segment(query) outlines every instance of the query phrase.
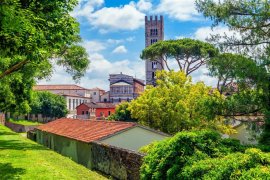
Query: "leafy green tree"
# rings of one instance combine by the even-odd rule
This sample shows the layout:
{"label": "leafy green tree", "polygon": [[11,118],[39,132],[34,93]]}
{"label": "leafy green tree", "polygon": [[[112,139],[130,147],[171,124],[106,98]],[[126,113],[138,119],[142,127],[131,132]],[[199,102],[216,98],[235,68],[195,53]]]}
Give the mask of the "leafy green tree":
{"label": "leafy green tree", "polygon": [[88,56],[84,48],[79,45],[80,41],[79,32],[79,25],[73,17],[69,14],[77,4],[77,0],[64,1],[52,0],[39,1],[35,0],[2,0],[0,3],[0,84],[1,88],[0,93],[0,109],[3,111],[9,111],[13,110],[25,112],[30,110],[29,105],[31,98],[31,90],[37,79],[49,78],[53,70],[53,64],[57,64],[64,67],[72,76],[76,80],[83,76],[89,64]]}
{"label": "leafy green tree", "polygon": [[259,45],[263,45],[261,49],[265,49],[266,54],[270,55],[270,50],[269,52],[270,44],[270,36],[269,29],[270,31],[270,26],[269,22],[270,18],[269,14],[270,10],[270,4],[268,0],[226,0],[217,2],[213,0],[196,0],[197,7],[198,11],[203,13],[205,17],[209,17],[210,19],[214,21],[213,25],[224,24],[232,30],[236,31],[240,35],[231,36],[223,35],[225,36],[219,35],[213,38],[218,40],[222,39],[226,39],[221,44],[227,47],[231,47],[231,49],[236,50],[236,46],[242,47],[249,51],[255,47]]}
{"label": "leafy green tree", "polygon": [[130,107],[132,118],[136,118],[140,123],[162,131],[168,133],[175,133],[184,130],[189,130],[195,128],[212,128],[227,131],[226,127],[222,123],[222,118],[216,115],[219,113],[223,98],[218,91],[206,86],[201,82],[193,84],[190,76],[186,76],[184,72],[177,72],[171,71],[169,72],[161,71],[157,73],[157,87],[148,86],[142,95],[131,102]]}
{"label": "leafy green tree", "polygon": [[168,70],[172,70],[171,69],[168,64],[169,59],[174,59],[177,63],[179,67],[180,71],[182,71],[189,75],[203,65],[205,65],[207,61],[218,54],[218,50],[212,45],[208,43],[196,40],[186,38],[184,39],[174,40],[160,41],[148,47],[142,51],[141,58],[147,60],[160,62],[156,60],[162,60],[165,64]]}
{"label": "leafy green tree", "polygon": [[218,80],[217,87],[220,93],[224,93],[224,91],[228,91],[230,89],[227,89],[230,84],[235,83],[237,84],[237,88],[238,90],[245,89],[249,89],[255,86],[261,86],[258,83],[262,82],[266,77],[267,73],[264,67],[262,67],[256,63],[253,59],[245,57],[245,56],[237,54],[225,53],[223,53],[213,58],[209,61],[207,65],[211,76],[217,77]]}
{"label": "leafy green tree", "polygon": [[[204,16],[209,18],[214,21],[213,25],[224,24],[230,29],[235,31],[240,35],[231,37],[218,35],[211,38],[211,40],[217,42],[217,44],[229,50],[234,50],[241,49],[238,52],[254,57],[256,61],[262,68],[267,67],[269,68],[270,60],[270,27],[269,20],[270,4],[268,0],[226,0],[217,2],[212,0],[197,0],[196,2],[198,10],[204,14]],[[270,88],[269,73],[263,78],[260,77],[261,73],[258,72],[256,86],[253,87],[257,92],[262,93],[261,100],[263,104],[265,119],[264,130],[260,142],[264,144],[270,145]],[[225,40],[220,41],[221,38]]]}
{"label": "leafy green tree", "polygon": [[131,113],[129,108],[130,104],[129,102],[122,102],[122,103],[116,106],[115,113],[108,117],[109,120],[123,121],[132,122],[138,121],[137,120],[131,117]]}
{"label": "leafy green tree", "polygon": [[34,99],[31,105],[30,104],[31,110],[31,114],[41,114],[46,117],[52,117],[59,118],[64,117],[66,116],[68,112],[66,104],[67,104],[65,98],[59,95],[54,94],[50,92],[45,92],[35,92],[34,95]]}

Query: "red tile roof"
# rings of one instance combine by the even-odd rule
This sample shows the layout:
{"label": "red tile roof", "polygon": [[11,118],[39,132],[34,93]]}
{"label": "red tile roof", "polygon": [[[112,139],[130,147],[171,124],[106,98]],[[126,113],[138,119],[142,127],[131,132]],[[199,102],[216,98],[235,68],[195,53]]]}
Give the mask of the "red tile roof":
{"label": "red tile roof", "polygon": [[38,91],[51,90],[86,90],[86,88],[81,87],[77,85],[69,85],[65,84],[67,85],[37,85],[33,87],[33,89]]}
{"label": "red tile roof", "polygon": [[68,118],[62,118],[39,126],[38,125],[37,129],[43,131],[51,133],[69,138],[85,142],[89,142],[96,141],[124,130],[130,128],[137,125],[135,124],[137,123],[125,122],[113,121],[91,120],[70,119]]}
{"label": "red tile roof", "polygon": [[89,102],[91,103],[83,103],[90,108],[96,108],[94,109],[99,108],[115,108],[115,104],[111,103],[100,103],[96,102],[98,103],[94,102]]}

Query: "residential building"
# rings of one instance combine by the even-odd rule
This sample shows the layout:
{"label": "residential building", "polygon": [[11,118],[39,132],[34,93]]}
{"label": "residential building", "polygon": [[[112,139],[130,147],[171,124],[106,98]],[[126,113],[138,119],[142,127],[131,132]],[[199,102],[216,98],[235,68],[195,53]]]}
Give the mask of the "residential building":
{"label": "residential building", "polygon": [[66,100],[67,104],[67,108],[69,111],[68,117],[71,117],[76,114],[76,107],[81,104],[84,103],[93,101],[92,100],[91,93],[92,91],[88,89],[81,87],[77,85],[37,85],[32,88],[36,91],[49,91],[49,92],[63,96]]}
{"label": "residential building", "polygon": [[109,95],[109,91],[105,92],[104,94],[102,94],[100,98],[101,98],[101,101],[99,102],[105,102],[105,103],[110,101]]}
{"label": "residential building", "polygon": [[85,119],[89,119],[98,118],[96,119],[106,118],[115,112],[115,104],[111,103],[101,103],[92,102],[88,103],[83,103],[76,107],[77,113],[77,117]]}
{"label": "residential building", "polygon": [[[147,16],[145,16],[145,47],[147,47],[159,41],[163,41],[164,39],[164,24],[163,15],[162,17],[161,15],[159,20],[157,16],[154,17],[154,20],[152,16],[151,15],[149,20]],[[156,85],[156,81],[155,76],[157,70],[163,70],[164,68],[164,62],[160,59],[158,59],[154,61],[150,61],[146,60],[145,62],[146,78],[146,84],[149,85]]]}
{"label": "residential building", "polygon": [[131,76],[120,73],[121,74],[110,74],[110,79],[109,77],[110,85],[110,89],[109,94],[110,102],[114,103],[118,103],[124,101],[131,101],[131,100],[136,98],[144,91],[144,87],[145,85],[143,80],[138,79]]}

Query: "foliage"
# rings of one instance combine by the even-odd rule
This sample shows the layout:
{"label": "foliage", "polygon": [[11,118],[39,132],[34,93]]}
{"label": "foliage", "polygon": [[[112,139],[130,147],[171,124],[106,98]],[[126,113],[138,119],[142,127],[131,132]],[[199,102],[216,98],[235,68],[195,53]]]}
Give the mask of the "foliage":
{"label": "foliage", "polygon": [[70,159],[59,154],[22,136],[20,134],[12,132],[11,130],[4,126],[0,125],[0,158],[0,176],[2,180],[19,179],[63,179],[61,180],[79,179],[77,180],[86,179],[92,180],[107,179],[96,172],[90,170],[83,166],[78,164]]}
{"label": "foliage", "polygon": [[[219,35],[213,36],[210,40],[217,43],[221,48],[226,49],[222,51],[233,51],[253,57],[257,65],[261,66],[261,70],[267,66],[269,70],[270,58],[270,40],[269,42],[270,34],[270,26],[269,22],[270,4],[268,0],[226,0],[217,2],[213,0],[197,0],[196,3],[198,10],[204,14],[204,16],[214,20],[214,26],[220,24],[224,24],[232,30],[238,33],[229,38],[226,34],[223,36]],[[257,78],[255,73],[251,73],[255,75],[254,81],[256,79],[254,90],[263,94],[261,97],[261,102],[264,102],[263,107],[263,111],[265,118],[264,131],[261,138],[260,143],[270,146],[270,93],[269,72],[263,79],[260,71],[257,71]],[[248,73],[244,75],[243,78],[249,79]],[[264,73],[267,70],[263,70]]]}
{"label": "foliage", "polygon": [[0,84],[1,88],[0,93],[0,109],[3,111],[13,111],[30,112],[29,104],[31,101],[31,90],[37,79],[49,78],[53,71],[53,64],[57,64],[64,67],[73,77],[77,81],[85,72],[89,64],[88,56],[84,48],[81,47],[77,44],[80,42],[79,31],[79,25],[73,17],[69,14],[77,4],[77,0],[64,1],[52,0],[39,1],[35,0],[2,0],[0,4]]}
{"label": "foliage", "polygon": [[[141,167],[141,179],[183,179],[183,170],[187,167],[191,166],[201,160],[206,160],[210,158],[216,158],[223,157],[230,153],[239,152],[243,152],[245,149],[238,140],[226,139],[222,139],[220,134],[216,132],[212,131],[204,130],[199,131],[187,132],[186,131],[178,133],[173,137],[154,144],[154,146],[148,152],[147,156],[145,156],[143,160],[143,164]],[[200,178],[199,174],[196,178]]]}
{"label": "foliage", "polygon": [[223,98],[218,91],[212,89],[206,86],[201,82],[194,84],[191,81],[191,77],[187,76],[182,72],[176,72],[172,71],[168,72],[164,71],[157,72],[157,87],[148,86],[142,95],[131,102],[130,107],[132,118],[136,118],[140,123],[162,131],[168,133],[175,133],[179,131],[192,129],[195,128],[201,129],[202,128],[210,128],[224,130],[224,126],[222,124],[222,118],[216,115],[221,110],[218,108],[222,106]]}
{"label": "foliage", "polygon": [[59,118],[64,117],[67,115],[68,111],[66,106],[66,102],[65,98],[59,95],[54,94],[50,92],[37,92],[39,91],[35,92],[35,97],[31,105],[31,113],[34,114],[42,114],[43,116],[50,117],[54,117]]}
{"label": "foliage", "polygon": [[210,75],[218,78],[218,82],[217,87],[220,92],[221,93],[229,91],[228,86],[229,86],[233,83],[237,84],[237,88],[239,91],[245,89],[249,89],[255,86],[259,86],[262,81],[266,79],[266,72],[265,68],[258,65],[256,63],[253,59],[245,57],[246,56],[235,54],[227,53],[223,53],[211,59],[212,60],[208,62],[208,68],[210,72]]}
{"label": "foliage", "polygon": [[130,103],[128,102],[122,102],[122,103],[117,105],[115,111],[116,112],[107,118],[110,120],[123,121],[132,122],[137,121],[137,120],[131,117],[131,113],[129,109],[129,107]]}
{"label": "foliage", "polygon": [[174,40],[160,41],[148,47],[142,51],[141,58],[152,61],[163,60],[169,71],[170,69],[168,63],[169,59],[175,59],[179,67],[180,71],[184,71],[188,75],[190,74],[206,63],[210,59],[218,54],[218,50],[212,45],[208,43],[196,40],[186,38],[184,39]]}
{"label": "foliage", "polygon": [[192,179],[197,178],[218,180],[219,179],[270,179],[270,154],[261,152],[259,149],[252,148],[254,149],[247,149],[244,154],[239,152],[227,155],[227,156],[215,158],[210,158],[204,159],[183,168],[181,175],[181,179]]}
{"label": "foliage", "polygon": [[[264,52],[269,55],[270,55],[269,50],[270,40],[269,42],[270,34],[269,35],[270,26],[269,22],[270,18],[269,14],[270,12],[270,4],[268,0],[226,0],[217,2],[213,0],[196,0],[197,9],[204,14],[204,16],[209,18],[214,21],[214,26],[220,24],[224,24],[232,30],[236,31],[239,34],[236,36],[230,37],[225,34],[224,36],[218,35],[212,39],[225,39],[225,41],[218,44],[223,45],[232,50],[237,50],[236,46],[241,47],[247,50],[246,52],[251,51],[255,47],[260,48],[263,52],[259,52],[260,55]],[[266,45],[260,47],[259,45]]]}

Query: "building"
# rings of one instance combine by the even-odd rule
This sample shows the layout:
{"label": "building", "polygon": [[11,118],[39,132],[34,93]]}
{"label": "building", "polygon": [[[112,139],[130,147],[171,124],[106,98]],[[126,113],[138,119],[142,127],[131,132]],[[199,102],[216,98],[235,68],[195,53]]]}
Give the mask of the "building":
{"label": "building", "polygon": [[[164,39],[164,24],[163,15],[162,17],[161,15],[159,20],[157,16],[154,17],[154,20],[152,16],[151,15],[149,20],[147,16],[145,16],[145,47],[147,47],[157,42],[158,41],[163,41]],[[155,76],[156,71],[164,69],[163,61],[158,59],[155,61],[145,61],[146,77],[146,84],[149,85],[156,85]]]}
{"label": "building", "polygon": [[67,108],[69,111],[69,112],[68,116],[70,117],[76,114],[76,107],[82,103],[91,102],[92,100],[91,93],[98,92],[97,90],[91,90],[81,87],[77,85],[37,85],[32,88],[36,91],[49,91],[49,92],[63,96],[66,100],[67,104]]}
{"label": "building", "polygon": [[90,95],[91,93],[92,102],[104,102],[102,101],[101,100],[102,95],[104,95],[106,93],[105,90],[101,89],[97,87],[95,88],[89,89]]}
{"label": "building", "polygon": [[[64,148],[71,148],[72,150],[74,144],[70,144],[65,147],[66,142],[71,140],[75,140],[86,143],[86,144],[91,142],[96,141],[109,145],[134,151],[138,151],[142,147],[151,143],[151,142],[161,140],[169,136],[168,135],[131,122],[112,121],[94,120],[87,120],[64,118],[63,118],[41,125],[37,127],[37,141],[41,144],[52,144],[50,146],[58,149],[63,148],[62,150],[68,150]],[[65,141],[61,141],[60,138],[65,139]]]}
{"label": "building", "polygon": [[84,120],[63,118],[38,126],[36,129],[36,141],[41,144],[57,152],[90,169],[94,169],[109,175],[117,179],[139,179],[139,172],[142,161],[143,155],[138,153],[138,149],[155,141],[163,140],[165,138],[169,135],[129,122],[109,121],[101,121],[103,120],[96,121],[90,120],[88,121]]}
{"label": "building", "polygon": [[83,103],[76,107],[77,113],[77,117],[84,119],[89,119],[98,118],[98,119],[102,118],[106,118],[115,112],[115,104],[111,103],[99,103],[91,102],[89,103]]}
{"label": "building", "polygon": [[143,80],[138,79],[131,76],[120,73],[121,74],[110,74],[110,79],[109,77],[110,85],[110,89],[109,94],[110,102],[114,103],[118,103],[124,101],[130,101],[133,99],[137,98],[140,94],[140,93],[144,91],[144,87],[145,85]]}

